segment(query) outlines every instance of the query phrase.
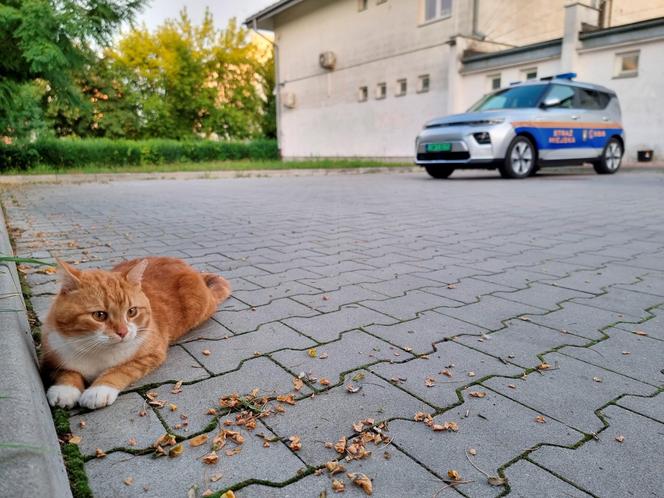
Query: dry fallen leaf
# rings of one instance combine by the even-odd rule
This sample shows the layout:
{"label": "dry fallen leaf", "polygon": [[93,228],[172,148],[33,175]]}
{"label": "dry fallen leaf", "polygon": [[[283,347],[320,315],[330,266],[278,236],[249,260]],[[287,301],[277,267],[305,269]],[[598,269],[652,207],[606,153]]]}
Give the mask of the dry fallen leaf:
{"label": "dry fallen leaf", "polygon": [[332,460],[334,461],[330,461],[326,462],[325,466],[330,475],[336,475],[334,474],[345,472],[345,468],[336,461]]}
{"label": "dry fallen leaf", "polygon": [[461,480],[461,477],[458,471],[456,470],[448,470],[447,474],[449,478],[455,481]]}
{"label": "dry fallen leaf", "polygon": [[228,490],[230,491],[227,491],[220,496],[220,498],[236,498],[236,496],[232,490]]}
{"label": "dry fallen leaf", "polygon": [[207,356],[211,355],[211,351],[207,349],[206,349],[202,351],[202,354],[206,356]]}
{"label": "dry fallen leaf", "polygon": [[352,481],[355,485],[359,487],[368,495],[372,495],[373,491],[373,486],[371,480],[365,474],[357,473],[348,473],[347,475]]}
{"label": "dry fallen leaf", "polygon": [[153,447],[162,446],[172,446],[176,444],[176,439],[174,435],[166,433],[158,438],[153,445]]}
{"label": "dry fallen leaf", "polygon": [[178,394],[182,392],[182,385],[183,381],[181,380],[177,382],[176,383],[171,390],[171,393],[174,394]]}
{"label": "dry fallen leaf", "polygon": [[206,434],[201,434],[191,439],[189,442],[190,447],[197,447],[203,444],[208,441],[208,435]]}
{"label": "dry fallen leaf", "polygon": [[427,377],[425,380],[425,386],[428,387],[434,387],[435,383],[435,379],[434,379],[431,377]]}
{"label": "dry fallen leaf", "polygon": [[184,446],[181,442],[171,448],[169,451],[168,456],[172,458],[174,458],[180,456],[184,451]]}
{"label": "dry fallen leaf", "polygon": [[96,458],[103,458],[107,456],[105,452],[99,448],[98,447],[95,451],[95,454]]}
{"label": "dry fallen leaf", "polygon": [[551,368],[550,364],[549,364],[545,362],[541,362],[537,367],[538,370],[546,370]]}
{"label": "dry fallen leaf", "polygon": [[536,416],[534,420],[538,423],[542,424],[546,423],[546,420],[544,416],[540,415],[538,416]]}
{"label": "dry fallen leaf", "polygon": [[531,319],[527,316],[523,315],[525,316],[520,316],[519,319],[523,321],[531,321]]}
{"label": "dry fallen leaf", "polygon": [[206,464],[215,464],[218,462],[219,458],[215,450],[210,452],[202,457],[202,461]]}
{"label": "dry fallen leaf", "polygon": [[129,446],[133,446],[132,447],[137,445],[137,441],[136,438],[132,437],[128,439],[128,442]]}
{"label": "dry fallen leaf", "polygon": [[304,385],[303,381],[301,379],[297,378],[293,378],[292,381],[294,389],[294,390],[299,391],[301,390]]}
{"label": "dry fallen leaf", "polygon": [[324,386],[327,386],[331,384],[331,381],[329,379],[325,378],[321,378],[319,381],[320,384]]}
{"label": "dry fallen leaf", "polygon": [[86,421],[82,419],[79,422],[79,427],[81,428],[85,428],[86,424]]}
{"label": "dry fallen leaf", "polygon": [[625,439],[623,435],[619,435],[615,437],[615,439],[617,442],[622,443],[624,440]]}
{"label": "dry fallen leaf", "polygon": [[634,330],[634,334],[641,336],[648,336],[648,333],[645,332],[640,330],[636,330],[635,332]]}
{"label": "dry fallen leaf", "polygon": [[347,440],[345,436],[342,436],[338,441],[338,442],[334,444],[334,449],[338,452],[336,453],[344,454],[346,450],[346,448]]}
{"label": "dry fallen leaf", "polygon": [[317,356],[317,352],[316,348],[309,348],[307,351],[308,356],[312,358],[316,358]]}
{"label": "dry fallen leaf", "polygon": [[516,385],[514,384],[508,384],[508,387],[512,389],[516,389]]}
{"label": "dry fallen leaf", "polygon": [[219,481],[222,477],[222,474],[220,473],[215,473],[217,474],[213,474],[210,478],[210,481],[215,482]]}
{"label": "dry fallen leaf", "polygon": [[76,435],[72,435],[67,442],[71,444],[73,444],[78,445],[82,440],[82,438],[81,437]]}
{"label": "dry fallen leaf", "polygon": [[169,406],[170,411],[173,412],[177,410],[177,405],[172,403],[170,403]]}
{"label": "dry fallen leaf", "polygon": [[596,376],[591,379],[595,382],[600,383],[602,382],[602,378]]}
{"label": "dry fallen leaf", "polygon": [[133,479],[132,477],[128,477],[123,481],[125,485],[129,486],[133,484]]}
{"label": "dry fallen leaf", "polygon": [[291,405],[295,405],[294,395],[290,394],[288,395],[280,395],[276,397],[277,401],[283,402],[288,404]]}
{"label": "dry fallen leaf", "polygon": [[362,432],[363,428],[363,425],[361,421],[353,424],[352,425],[353,430],[357,433],[358,433]]}
{"label": "dry fallen leaf", "polygon": [[335,478],[332,482],[332,490],[337,493],[340,493],[345,491],[345,485],[343,481],[336,479]]}
{"label": "dry fallen leaf", "polygon": [[299,451],[301,448],[301,441],[300,436],[294,435],[289,437],[289,441],[290,441],[288,445],[293,451]]}
{"label": "dry fallen leaf", "polygon": [[477,398],[482,398],[486,397],[486,392],[480,391],[472,391],[468,394],[470,394],[470,396]]}
{"label": "dry fallen leaf", "polygon": [[361,390],[361,386],[356,386],[352,384],[348,384],[344,386],[349,393],[356,393],[360,391]]}
{"label": "dry fallen leaf", "polygon": [[474,371],[469,371],[467,375],[470,377],[475,377],[476,375]]}
{"label": "dry fallen leaf", "polygon": [[449,378],[452,378],[452,373],[448,370],[446,369],[439,372],[440,375],[443,375]]}
{"label": "dry fallen leaf", "polygon": [[473,456],[475,456],[477,454],[477,450],[474,448],[470,448],[468,451],[469,454]]}
{"label": "dry fallen leaf", "polygon": [[242,448],[239,446],[232,449],[229,449],[225,451],[225,454],[230,457],[240,453]]}
{"label": "dry fallen leaf", "polygon": [[214,493],[211,489],[207,488],[201,495],[201,497],[206,498],[213,495]]}
{"label": "dry fallen leaf", "polygon": [[506,484],[507,483],[507,479],[499,476],[488,476],[487,481],[491,486],[502,486]]}

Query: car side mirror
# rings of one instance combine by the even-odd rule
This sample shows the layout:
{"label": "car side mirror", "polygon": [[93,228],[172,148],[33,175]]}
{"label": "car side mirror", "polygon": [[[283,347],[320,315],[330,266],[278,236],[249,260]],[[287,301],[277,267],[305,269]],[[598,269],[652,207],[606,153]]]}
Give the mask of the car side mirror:
{"label": "car side mirror", "polygon": [[559,98],[555,97],[548,97],[541,103],[541,107],[545,109],[547,108],[554,107],[560,105],[561,101]]}

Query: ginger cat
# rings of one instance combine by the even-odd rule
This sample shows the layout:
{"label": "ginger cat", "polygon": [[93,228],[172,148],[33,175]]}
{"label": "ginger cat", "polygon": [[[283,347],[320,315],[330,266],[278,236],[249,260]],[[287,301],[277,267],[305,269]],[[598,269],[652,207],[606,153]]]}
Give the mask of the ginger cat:
{"label": "ginger cat", "polygon": [[95,270],[80,271],[60,261],[61,288],[50,309],[46,320],[42,345],[42,372],[51,386],[46,393],[51,406],[72,407],[77,403],[86,408],[95,409],[112,404],[123,389],[159,366],[165,361],[169,344],[209,318],[216,310],[219,304],[230,296],[230,285],[223,277],[209,273],[200,273],[183,261],[165,257],[151,257],[146,259],[126,261],[114,267],[111,271]]}

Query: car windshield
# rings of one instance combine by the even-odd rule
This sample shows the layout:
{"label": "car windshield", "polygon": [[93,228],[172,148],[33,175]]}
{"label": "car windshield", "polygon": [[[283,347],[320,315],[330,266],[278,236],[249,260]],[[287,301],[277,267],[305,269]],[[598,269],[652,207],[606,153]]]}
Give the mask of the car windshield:
{"label": "car windshield", "polygon": [[502,89],[494,93],[486,95],[470,108],[468,112],[501,109],[526,108],[535,107],[548,85],[543,84],[539,85],[528,85],[518,86]]}

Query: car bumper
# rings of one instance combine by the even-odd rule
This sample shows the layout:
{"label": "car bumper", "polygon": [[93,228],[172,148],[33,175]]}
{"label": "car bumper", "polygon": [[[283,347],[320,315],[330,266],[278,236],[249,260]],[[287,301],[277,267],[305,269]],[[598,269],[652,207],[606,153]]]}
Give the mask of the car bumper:
{"label": "car bumper", "polygon": [[[457,167],[491,167],[495,167],[496,163],[503,161],[507,146],[514,136],[513,128],[508,123],[489,127],[465,126],[459,126],[432,128],[426,128],[419,134],[416,140],[416,158],[415,163],[422,166],[433,165],[453,165]],[[450,150],[445,152],[427,152],[427,145],[441,143],[450,144]],[[491,142],[487,144],[482,144],[477,141],[474,134],[483,132],[489,133]]]}

